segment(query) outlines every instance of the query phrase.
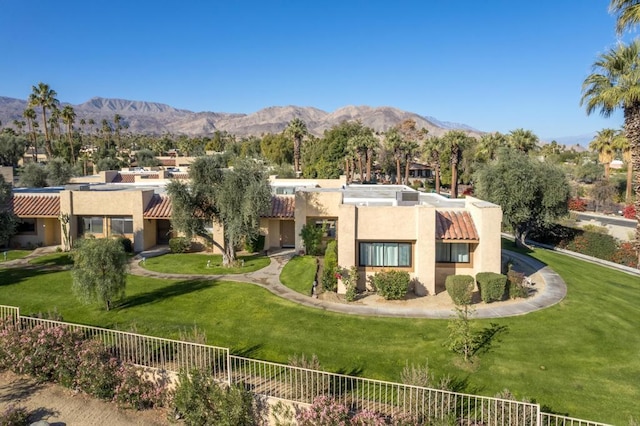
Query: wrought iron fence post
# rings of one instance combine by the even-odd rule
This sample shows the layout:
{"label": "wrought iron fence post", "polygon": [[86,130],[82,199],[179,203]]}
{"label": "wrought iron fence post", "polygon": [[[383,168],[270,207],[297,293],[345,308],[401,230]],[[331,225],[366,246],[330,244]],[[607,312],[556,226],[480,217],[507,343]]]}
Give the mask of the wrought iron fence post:
{"label": "wrought iron fence post", "polygon": [[228,383],[230,387],[232,384],[231,379],[232,381],[232,366],[231,361],[230,350],[228,349],[226,350],[227,356],[227,365]]}
{"label": "wrought iron fence post", "polygon": [[537,415],[536,418],[536,425],[538,426],[542,426],[542,414],[540,404],[536,404]]}

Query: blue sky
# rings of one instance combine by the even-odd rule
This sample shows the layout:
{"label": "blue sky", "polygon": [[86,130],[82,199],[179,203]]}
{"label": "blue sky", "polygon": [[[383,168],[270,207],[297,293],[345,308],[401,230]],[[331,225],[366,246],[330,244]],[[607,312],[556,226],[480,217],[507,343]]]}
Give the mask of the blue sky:
{"label": "blue sky", "polygon": [[623,122],[621,113],[605,120],[597,114],[589,117],[579,105],[582,83],[597,56],[615,45],[614,18],[608,14],[608,0],[552,0],[518,1],[509,0],[407,1],[348,0],[304,1],[145,1],[5,0],[0,3],[0,96],[26,99],[35,83],[44,81],[57,91],[59,100],[77,105],[95,96],[159,102],[194,111],[250,113],[274,105],[312,106],[329,112],[346,105],[391,106],[448,121],[463,123],[484,131],[507,131],[522,127],[544,138],[581,135],[608,127],[619,128]]}

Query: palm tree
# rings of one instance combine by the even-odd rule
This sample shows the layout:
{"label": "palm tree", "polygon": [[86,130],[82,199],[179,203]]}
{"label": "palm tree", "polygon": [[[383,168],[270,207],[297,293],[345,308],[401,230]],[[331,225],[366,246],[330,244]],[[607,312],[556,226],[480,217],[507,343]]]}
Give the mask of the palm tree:
{"label": "palm tree", "polygon": [[604,174],[605,180],[608,180],[610,176],[610,164],[613,159],[613,153],[616,140],[619,136],[619,132],[613,129],[604,129],[597,132],[596,136],[589,144],[589,149],[590,149],[598,154],[598,161],[604,165]]}
{"label": "palm tree", "polygon": [[[582,85],[582,95],[580,104],[586,106],[587,115],[598,109],[603,116],[609,117],[615,110],[623,109],[625,135],[629,142],[631,153],[631,165],[633,169],[640,170],[640,40],[636,39],[628,45],[620,44],[600,56],[593,65],[593,73],[586,78]],[[635,201],[638,223],[636,230],[635,248],[640,261],[640,173],[636,173],[634,184],[636,197]]]}
{"label": "palm tree", "polygon": [[444,145],[450,153],[451,175],[451,198],[457,198],[458,194],[457,190],[458,178],[458,167],[462,158],[462,152],[466,147],[472,143],[473,138],[465,133],[464,131],[458,130],[449,130],[442,138]]}
{"label": "palm tree", "polygon": [[624,136],[622,132],[619,132],[619,136],[614,142],[614,148],[622,153],[623,160],[627,166],[627,170],[626,189],[625,200],[627,204],[631,203],[632,199],[632,178],[633,174],[632,159],[632,155],[631,146],[628,139]]}
{"label": "palm tree", "polygon": [[120,132],[123,128],[121,123],[122,119],[122,118],[119,114],[115,114],[114,117],[115,132],[118,146],[118,150],[121,149],[121,137]]}
{"label": "palm tree", "polygon": [[521,151],[527,153],[535,149],[539,140],[538,136],[537,136],[531,131],[520,128],[510,131],[507,137],[507,141],[509,146],[513,148]]}
{"label": "palm tree", "polygon": [[74,165],[75,163],[75,156],[72,138],[72,132],[74,121],[75,123],[76,114],[73,108],[69,105],[65,105],[61,113],[62,120],[67,126],[67,136],[71,151],[71,164]]}
{"label": "palm tree", "polygon": [[295,118],[289,122],[285,130],[286,134],[293,139],[294,147],[294,172],[296,173],[296,177],[300,177],[301,173],[300,165],[301,151],[301,147],[303,138],[308,134],[308,130],[306,125],[304,121],[299,118]]}
{"label": "palm tree", "polygon": [[40,107],[42,111],[42,119],[45,135],[45,149],[49,158],[53,157],[53,151],[47,128],[47,117],[46,113],[47,109],[51,109],[56,108],[59,103],[58,99],[56,99],[57,93],[46,84],[41,82],[36,86],[32,86],[32,92],[29,97],[28,102],[29,107]]}
{"label": "palm tree", "polygon": [[617,15],[616,31],[620,36],[624,31],[624,30],[634,26],[640,23],[640,1],[636,0],[611,0],[609,8],[610,13]]}
{"label": "palm tree", "polygon": [[401,161],[404,156],[403,151],[403,144],[404,142],[398,128],[394,127],[388,130],[385,135],[385,139],[384,143],[387,149],[387,150],[391,152],[396,163],[396,184],[401,184]]}
{"label": "palm tree", "polygon": [[508,145],[506,136],[499,132],[483,134],[479,140],[475,154],[475,159],[483,163],[495,160],[499,149]]}
{"label": "palm tree", "polygon": [[425,142],[423,146],[423,152],[426,159],[434,170],[435,180],[435,192],[440,195],[440,173],[441,157],[441,153],[444,149],[444,143],[441,138],[433,136],[428,138]]}
{"label": "palm tree", "polygon": [[37,138],[35,126],[34,126],[36,118],[36,114],[34,109],[30,108],[26,108],[23,112],[23,116],[26,120],[29,134],[32,139],[32,143],[34,148],[34,162],[37,162]]}
{"label": "palm tree", "polygon": [[417,123],[412,119],[406,119],[398,126],[403,142],[401,148],[402,153],[405,164],[405,171],[404,182],[407,186],[409,183],[409,175],[410,163],[414,158],[420,147],[420,142],[426,137],[428,130],[423,128],[419,129],[416,127]]}

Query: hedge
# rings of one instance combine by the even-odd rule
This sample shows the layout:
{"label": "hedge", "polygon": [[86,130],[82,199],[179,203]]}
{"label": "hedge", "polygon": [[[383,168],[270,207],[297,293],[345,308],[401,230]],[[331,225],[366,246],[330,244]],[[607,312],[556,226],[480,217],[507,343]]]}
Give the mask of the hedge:
{"label": "hedge", "polygon": [[245,250],[249,253],[255,253],[264,251],[265,241],[265,235],[259,235],[254,238],[247,238],[245,242]]}
{"label": "hedge", "polygon": [[338,264],[337,243],[334,239],[327,243],[327,247],[325,251],[322,279],[322,286],[325,291],[337,291],[337,276]]}
{"label": "hedge", "polygon": [[467,275],[450,275],[446,277],[445,285],[446,289],[453,301],[457,305],[467,305],[471,303],[475,280],[473,276]]}
{"label": "hedge", "polygon": [[480,291],[481,298],[483,302],[488,303],[501,300],[503,298],[507,281],[507,276],[501,274],[490,272],[481,272],[476,275],[476,280],[478,283],[478,287]]}

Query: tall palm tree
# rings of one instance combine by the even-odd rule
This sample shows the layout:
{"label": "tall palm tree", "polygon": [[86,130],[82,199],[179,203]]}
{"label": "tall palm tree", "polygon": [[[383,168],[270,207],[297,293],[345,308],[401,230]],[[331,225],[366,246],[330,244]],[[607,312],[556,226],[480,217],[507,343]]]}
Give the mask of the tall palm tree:
{"label": "tall palm tree", "polygon": [[610,13],[617,15],[616,31],[620,36],[624,31],[624,30],[632,27],[640,23],[640,0],[611,0],[609,8]]}
{"label": "tall palm tree", "polygon": [[412,119],[405,119],[400,124],[398,128],[402,138],[402,144],[401,148],[403,159],[405,163],[405,169],[404,182],[407,186],[409,183],[409,174],[410,164],[414,159],[420,147],[420,142],[424,140],[429,130],[423,128],[418,130],[416,121]]}
{"label": "tall palm tree", "polygon": [[294,172],[296,173],[296,177],[300,177],[301,173],[300,165],[301,151],[301,147],[303,138],[308,134],[308,130],[305,122],[299,118],[295,118],[289,122],[285,130],[286,134],[293,139],[294,147]]}
{"label": "tall palm tree", "polygon": [[508,145],[506,136],[499,132],[483,134],[479,140],[475,154],[475,159],[483,163],[495,160],[499,149]]}
{"label": "tall palm tree", "polygon": [[117,112],[114,116],[114,120],[115,132],[118,146],[118,150],[121,149],[121,135],[120,131],[123,129],[121,122],[122,122],[122,118]]}
{"label": "tall palm tree", "polygon": [[616,140],[619,136],[619,132],[609,128],[598,131],[595,137],[589,144],[589,149],[590,149],[598,154],[598,161],[604,165],[604,174],[605,180],[608,180],[610,176],[610,164],[613,159],[614,148],[616,144]]}
{"label": "tall palm tree", "polygon": [[28,102],[29,107],[40,107],[42,112],[42,119],[45,135],[45,149],[49,158],[53,157],[53,151],[47,128],[47,117],[46,113],[47,109],[56,108],[59,104],[57,97],[56,99],[57,94],[54,90],[50,88],[48,84],[40,82],[37,86],[32,86],[32,92],[29,97]]}
{"label": "tall palm tree", "polygon": [[396,184],[401,184],[401,160],[404,158],[403,147],[404,142],[399,130],[396,126],[388,130],[385,135],[385,139],[384,143],[387,149],[387,150],[391,152],[396,163]]}
{"label": "tall palm tree", "polygon": [[451,174],[451,198],[457,198],[458,194],[457,188],[458,182],[458,167],[462,159],[462,151],[472,143],[472,137],[468,135],[463,131],[459,130],[451,130],[444,134],[442,139],[445,147],[450,154]]}
{"label": "tall palm tree", "polygon": [[509,146],[513,148],[521,151],[527,153],[535,149],[539,140],[538,136],[531,131],[520,128],[510,131],[507,137],[507,141]]}
{"label": "tall palm tree", "polygon": [[67,128],[67,137],[70,148],[71,158],[71,164],[74,165],[75,163],[75,156],[72,138],[72,132],[74,121],[75,123],[76,114],[73,108],[69,105],[65,105],[61,113],[62,120],[66,124]]}
{"label": "tall palm tree", "polygon": [[442,139],[438,137],[432,136],[427,139],[423,145],[423,153],[426,159],[434,170],[435,186],[435,192],[440,195],[440,176],[441,154],[444,149],[444,143]]}
{"label": "tall palm tree", "polygon": [[626,186],[626,190],[625,199],[626,203],[631,203],[632,199],[632,178],[633,174],[631,145],[627,139],[622,132],[619,132],[619,136],[614,142],[614,148],[622,153],[623,160],[626,164],[627,168]]}
{"label": "tall palm tree", "polygon": [[27,107],[23,112],[23,116],[26,120],[28,129],[33,147],[34,150],[33,153],[34,162],[37,162],[37,139],[36,130],[35,126],[36,114],[34,109]]}
{"label": "tall palm tree", "polygon": [[[623,109],[625,135],[629,142],[631,153],[631,165],[635,171],[640,170],[640,40],[636,39],[628,45],[620,44],[599,56],[593,66],[593,73],[586,78],[582,85],[582,95],[580,104],[585,106],[588,115],[597,110],[604,116],[609,117],[615,110]],[[635,203],[638,224],[636,229],[635,248],[640,261],[640,173],[636,173],[634,184],[636,198]]]}

